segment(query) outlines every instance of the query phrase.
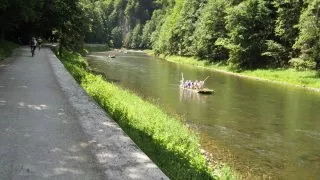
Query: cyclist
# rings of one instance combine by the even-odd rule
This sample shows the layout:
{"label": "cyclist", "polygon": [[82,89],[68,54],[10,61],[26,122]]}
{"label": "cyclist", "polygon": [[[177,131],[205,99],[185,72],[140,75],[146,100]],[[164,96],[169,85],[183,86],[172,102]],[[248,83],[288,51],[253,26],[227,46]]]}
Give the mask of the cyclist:
{"label": "cyclist", "polygon": [[32,56],[36,55],[35,54],[35,51],[37,44],[36,38],[34,37],[32,37],[31,41],[30,39],[30,44]]}

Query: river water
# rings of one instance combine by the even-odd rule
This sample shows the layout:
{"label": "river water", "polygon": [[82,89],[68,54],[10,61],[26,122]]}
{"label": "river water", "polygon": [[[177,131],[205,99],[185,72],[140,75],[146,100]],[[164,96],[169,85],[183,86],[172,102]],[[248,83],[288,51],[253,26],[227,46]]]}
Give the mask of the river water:
{"label": "river water", "polygon": [[[141,52],[132,52],[124,53],[118,52],[116,58],[108,58],[108,52],[90,53],[88,60],[90,67],[95,70],[104,73],[109,81],[113,82],[126,89],[130,90],[147,99],[151,99],[164,106],[169,113],[176,113],[184,118],[186,123],[200,134],[202,147],[213,154],[223,153],[224,159],[228,161],[241,171],[246,172],[251,172],[260,178],[283,179],[320,179],[320,119],[319,115],[320,109],[320,93],[311,91],[301,88],[248,79],[226,74],[207,69],[173,63],[145,55]],[[215,90],[215,95],[203,95],[179,89],[178,85],[181,78],[183,72],[185,80],[202,80],[209,76],[204,86]]]}

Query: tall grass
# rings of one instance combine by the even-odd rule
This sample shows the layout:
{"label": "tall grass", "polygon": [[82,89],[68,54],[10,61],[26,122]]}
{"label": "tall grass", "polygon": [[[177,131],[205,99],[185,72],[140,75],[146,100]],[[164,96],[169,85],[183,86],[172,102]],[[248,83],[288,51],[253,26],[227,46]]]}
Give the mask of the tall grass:
{"label": "tall grass", "polygon": [[209,167],[204,156],[202,155],[198,146],[199,142],[198,137],[179,121],[163,112],[160,108],[148,102],[128,91],[120,88],[111,83],[104,81],[102,77],[91,73],[86,70],[86,61],[80,55],[72,53],[65,52],[59,57],[67,69],[71,72],[74,77],[86,91],[91,96],[104,108],[140,148],[151,158],[170,179],[234,179],[231,169],[223,167],[213,170]]}
{"label": "tall grass", "polygon": [[12,42],[6,41],[1,41],[0,39],[0,60],[4,59],[9,56],[10,56],[13,50],[14,49],[18,47],[18,45]]}
{"label": "tall grass", "polygon": [[[196,66],[213,69],[228,72],[255,78],[285,83],[301,86],[320,89],[320,71],[311,70],[305,71],[298,71],[294,69],[266,69],[248,70],[237,72],[231,69],[226,65],[222,63],[211,63],[205,60],[200,60],[196,58],[192,57],[170,56],[159,55],[159,57],[167,60],[171,62],[177,62],[175,63],[186,64]],[[154,55],[152,51],[144,51],[150,55]]]}

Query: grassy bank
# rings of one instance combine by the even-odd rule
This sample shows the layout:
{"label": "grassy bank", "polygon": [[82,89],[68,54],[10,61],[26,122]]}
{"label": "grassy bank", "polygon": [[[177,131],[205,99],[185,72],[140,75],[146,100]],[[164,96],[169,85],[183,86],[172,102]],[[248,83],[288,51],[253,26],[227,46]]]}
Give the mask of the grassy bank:
{"label": "grassy bank", "polygon": [[0,60],[4,59],[9,56],[10,56],[13,50],[18,47],[18,45],[12,42],[6,41],[1,41],[0,39]]}
{"label": "grassy bank", "polygon": [[99,52],[106,51],[110,50],[110,47],[106,46],[108,45],[96,44],[86,44],[84,47],[84,49],[88,52]]}
{"label": "grassy bank", "polygon": [[131,138],[160,168],[171,179],[236,179],[231,169],[223,166],[217,166],[214,170],[209,167],[204,156],[202,155],[198,146],[199,142],[198,137],[181,123],[179,120],[169,116],[156,106],[143,100],[139,97],[128,91],[120,88],[111,83],[104,81],[102,77],[88,72],[86,62],[79,54],[65,53],[59,56],[67,69],[71,72],[74,77],[85,90],[91,96],[104,108]]}
{"label": "grassy bank", "polygon": [[[238,72],[233,71],[228,68],[229,67],[220,63],[214,64],[210,63],[207,61],[202,61],[192,57],[168,56],[159,55],[160,57],[169,61],[178,63],[182,64],[186,64],[208,68],[236,74],[245,76],[255,78],[272,81],[306,87],[318,89],[320,90],[320,72],[310,70],[308,71],[297,71],[293,69],[265,69],[249,70]],[[150,55],[154,55],[152,51],[144,51]]]}

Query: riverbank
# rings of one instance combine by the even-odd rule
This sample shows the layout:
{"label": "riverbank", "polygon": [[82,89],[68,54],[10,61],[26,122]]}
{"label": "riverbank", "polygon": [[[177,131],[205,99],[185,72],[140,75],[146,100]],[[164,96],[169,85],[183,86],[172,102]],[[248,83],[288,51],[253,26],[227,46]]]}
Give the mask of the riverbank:
{"label": "riverbank", "polygon": [[19,45],[9,41],[1,41],[0,39],[0,60],[6,59],[5,58],[10,56],[15,48],[19,47]]}
{"label": "riverbank", "polygon": [[[195,58],[191,57],[172,56],[168,56],[160,55],[159,57],[168,61],[177,63],[182,64],[186,64],[210,69],[224,73],[243,77],[262,81],[266,81],[276,83],[304,88],[315,91],[320,92],[320,72],[314,71],[308,70],[310,71],[297,71],[293,69],[267,69],[247,70],[239,72],[232,71],[227,66],[220,63],[214,64],[204,60],[199,60]],[[153,50],[146,50],[145,52],[150,55],[154,56]]]}
{"label": "riverbank", "polygon": [[84,48],[86,52],[86,53],[91,52],[99,52],[106,51],[110,50],[110,47],[108,45],[104,44],[86,44],[85,43]]}
{"label": "riverbank", "polygon": [[197,136],[177,119],[170,117],[159,108],[152,104],[143,100],[139,97],[128,91],[120,88],[103,80],[102,76],[94,75],[88,71],[86,61],[79,55],[72,53],[64,53],[60,58],[68,70],[72,73],[74,77],[79,83],[117,122],[121,127],[134,141],[160,168],[166,174],[172,179],[237,179],[230,168],[217,164],[214,169],[210,168],[208,162],[198,146],[199,140]]}

